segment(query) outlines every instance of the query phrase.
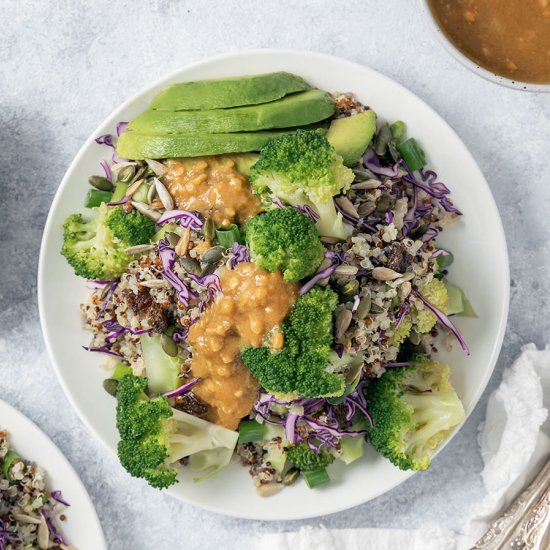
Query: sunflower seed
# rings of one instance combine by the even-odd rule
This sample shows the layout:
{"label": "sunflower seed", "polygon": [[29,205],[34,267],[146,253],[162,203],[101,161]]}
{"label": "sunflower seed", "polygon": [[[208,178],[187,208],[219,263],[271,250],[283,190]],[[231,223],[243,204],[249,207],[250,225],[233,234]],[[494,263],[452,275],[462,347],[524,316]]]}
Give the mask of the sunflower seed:
{"label": "sunflower seed", "polygon": [[100,190],[107,191],[111,191],[113,188],[112,182],[108,179],[104,177],[100,176],[93,175],[88,178],[89,184],[94,187]]}
{"label": "sunflower seed", "polygon": [[413,272],[407,272],[399,278],[394,280],[395,284],[399,285],[409,281],[413,279],[414,277],[415,276]]}
{"label": "sunflower seed", "polygon": [[175,205],[174,201],[169,192],[162,182],[157,178],[153,179],[155,185],[156,191],[162,203],[166,210],[173,210]]}
{"label": "sunflower seed", "polygon": [[291,485],[296,481],[299,476],[300,472],[297,468],[293,467],[288,470],[288,472],[284,475],[283,480],[283,485],[287,486]]}
{"label": "sunflower seed", "polygon": [[149,167],[155,174],[158,177],[162,177],[168,169],[161,162],[151,159],[145,159],[145,160]]}
{"label": "sunflower seed", "polygon": [[118,388],[119,381],[114,379],[109,379],[110,378],[103,380],[103,381],[102,385],[106,392],[113,396],[117,396],[116,395]]}
{"label": "sunflower seed", "polygon": [[403,302],[408,296],[409,296],[412,290],[412,286],[410,282],[408,281],[404,281],[399,288],[398,292],[399,296]]}
{"label": "sunflower seed", "polygon": [[205,221],[203,227],[203,234],[205,238],[207,241],[211,241],[214,239],[215,233],[215,226],[214,222],[212,218],[208,217]]}
{"label": "sunflower seed", "polygon": [[338,340],[342,338],[349,327],[352,319],[352,312],[347,309],[343,309],[337,316],[335,323],[335,336]]}
{"label": "sunflower seed", "polygon": [[391,269],[383,267],[375,267],[372,272],[372,277],[377,280],[382,281],[391,281],[397,279],[403,275]]}
{"label": "sunflower seed", "polygon": [[224,248],[220,246],[214,246],[203,253],[199,261],[208,263],[213,262],[217,263],[223,256]]}
{"label": "sunflower seed", "polygon": [[150,244],[139,244],[141,245],[136,245],[125,249],[125,253],[131,255],[135,254],[139,254],[150,251],[150,250],[154,249],[154,245]]}
{"label": "sunflower seed", "polygon": [[334,237],[320,237],[320,241],[327,244],[335,244],[339,242],[342,240]]}
{"label": "sunflower seed", "polygon": [[351,189],[356,190],[365,190],[374,189],[378,188],[381,184],[381,182],[377,180],[373,179],[368,180],[357,183],[351,185]]}
{"label": "sunflower seed", "polygon": [[175,248],[176,254],[179,256],[184,256],[187,252],[189,244],[190,238],[190,229],[189,227],[185,229],[183,234],[179,240]]}
{"label": "sunflower seed", "polygon": [[142,214],[156,221],[160,219],[161,215],[159,212],[142,203],[131,201],[131,205]]}
{"label": "sunflower seed", "polygon": [[162,348],[165,353],[171,357],[176,357],[178,354],[178,347],[175,341],[171,337],[166,334],[162,334],[160,338]]}
{"label": "sunflower seed", "polygon": [[179,261],[184,270],[189,273],[199,276],[201,273],[201,267],[198,261],[195,259],[187,257],[179,257]]}
{"label": "sunflower seed", "polygon": [[141,281],[140,282],[139,284],[147,288],[165,288],[169,285],[168,284],[164,279],[151,279],[147,280]]}
{"label": "sunflower seed", "polygon": [[256,488],[258,495],[262,497],[266,497],[275,495],[283,489],[283,484],[279,483],[271,482],[273,483],[262,484]]}
{"label": "sunflower seed", "polygon": [[122,168],[118,174],[117,181],[124,183],[128,183],[134,177],[135,173],[135,166],[132,164],[127,164],[126,166]]}
{"label": "sunflower seed", "polygon": [[139,179],[130,185],[127,190],[125,194],[126,196],[130,197],[138,190],[141,185],[145,180],[143,179]]}
{"label": "sunflower seed", "polygon": [[149,188],[147,196],[148,203],[151,204],[154,200],[157,194],[156,189],[157,188],[153,185],[152,184]]}
{"label": "sunflower seed", "polygon": [[336,266],[335,272],[334,270],[335,275],[346,276],[351,276],[355,275],[358,271],[358,267],[357,266],[345,265],[341,265],[337,267]]}
{"label": "sunflower seed", "polygon": [[14,519],[22,523],[36,524],[37,525],[42,523],[42,520],[40,518],[31,516],[24,514],[15,513],[11,513]]}
{"label": "sunflower seed", "polygon": [[358,211],[359,217],[363,218],[369,215],[375,211],[376,209],[376,204],[370,201],[369,201],[362,203],[358,209]]}
{"label": "sunflower seed", "polygon": [[163,209],[164,211],[164,206],[163,204],[157,196],[149,205],[152,209],[157,210]]}
{"label": "sunflower seed", "polygon": [[349,215],[359,219],[359,215],[355,207],[348,198],[344,196],[339,196],[335,200],[342,210]]}

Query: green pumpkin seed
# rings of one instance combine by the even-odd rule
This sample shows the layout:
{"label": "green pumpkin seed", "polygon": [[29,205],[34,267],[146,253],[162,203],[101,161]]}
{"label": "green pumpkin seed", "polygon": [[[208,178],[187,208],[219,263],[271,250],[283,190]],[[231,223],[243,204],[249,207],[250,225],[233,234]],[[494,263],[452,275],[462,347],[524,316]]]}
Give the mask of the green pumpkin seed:
{"label": "green pumpkin seed", "polygon": [[133,178],[135,173],[135,169],[134,165],[129,165],[120,170],[120,171],[118,175],[118,181],[124,183],[128,183]]}
{"label": "green pumpkin seed", "polygon": [[411,331],[409,338],[410,342],[414,345],[419,345],[421,340],[421,336],[415,331]]}
{"label": "green pumpkin seed", "polygon": [[104,388],[106,392],[115,397],[117,393],[119,381],[114,379],[105,379],[103,382],[103,388]]}
{"label": "green pumpkin seed", "polygon": [[100,295],[100,299],[103,300],[105,299],[110,290],[112,286],[112,282],[111,284],[106,284],[104,285]]}
{"label": "green pumpkin seed", "polygon": [[374,145],[374,149],[377,155],[381,156],[385,154],[389,143],[392,138],[392,133],[388,124],[383,124],[385,125],[381,126],[375,138]]}
{"label": "green pumpkin seed", "polygon": [[378,213],[386,213],[389,209],[393,207],[395,203],[395,201],[391,196],[387,195],[383,195],[377,203],[375,211]]}
{"label": "green pumpkin seed", "polygon": [[198,261],[192,258],[180,256],[179,261],[181,265],[185,270],[187,272],[200,277],[201,271],[201,267]]}
{"label": "green pumpkin seed", "polygon": [[161,345],[164,352],[168,355],[175,358],[178,354],[178,347],[176,343],[172,338],[165,334],[161,334]]}
{"label": "green pumpkin seed", "polygon": [[293,484],[298,478],[300,474],[300,472],[297,468],[293,467],[292,466],[284,476],[283,479],[283,485],[288,486]]}
{"label": "green pumpkin seed", "polygon": [[342,293],[344,296],[349,297],[354,296],[357,292],[359,288],[359,282],[355,279],[346,283],[342,288]]}
{"label": "green pumpkin seed", "polygon": [[215,235],[215,226],[214,222],[212,218],[207,218],[205,221],[203,228],[203,234],[205,238],[207,241],[211,241],[214,239]]}
{"label": "green pumpkin seed", "polygon": [[375,314],[379,314],[384,312],[384,309],[380,306],[374,303],[372,303],[370,309],[370,313]]}
{"label": "green pumpkin seed", "polygon": [[217,267],[217,262],[209,262],[204,265],[200,274],[201,277],[204,277],[208,275],[213,274]]}
{"label": "green pumpkin seed", "polygon": [[108,179],[104,177],[100,176],[93,175],[88,178],[89,184],[94,187],[100,190],[107,191],[111,191],[113,188],[112,182]]}
{"label": "green pumpkin seed", "polygon": [[370,293],[368,293],[363,295],[360,303],[357,310],[356,315],[358,319],[363,319],[369,314],[371,307],[372,299]]}
{"label": "green pumpkin seed", "polygon": [[203,253],[200,259],[201,262],[210,263],[217,263],[222,257],[224,252],[224,248],[220,246],[214,246]]}
{"label": "green pumpkin seed", "polygon": [[178,246],[177,245],[180,239],[180,235],[176,233],[172,232],[167,232],[165,236],[172,247]]}

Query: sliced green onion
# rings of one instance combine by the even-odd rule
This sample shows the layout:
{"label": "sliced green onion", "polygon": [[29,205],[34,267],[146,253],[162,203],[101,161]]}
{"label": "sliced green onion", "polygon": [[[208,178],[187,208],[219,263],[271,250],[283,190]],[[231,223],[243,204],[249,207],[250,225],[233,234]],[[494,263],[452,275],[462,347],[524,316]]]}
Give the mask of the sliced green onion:
{"label": "sliced green onion", "polygon": [[232,247],[234,243],[238,243],[243,244],[241,234],[239,229],[236,224],[232,224],[229,229],[216,229],[216,234],[218,241],[220,245],[227,249]]}
{"label": "sliced green onion", "polygon": [[265,440],[266,431],[266,424],[261,424],[253,420],[242,420],[239,426],[239,432],[238,443],[246,443]]}
{"label": "sliced green onion", "polygon": [[326,468],[319,468],[319,469],[308,471],[300,471],[305,480],[309,488],[312,489],[324,484],[330,482],[330,478],[327,472]]}
{"label": "sliced green onion", "polygon": [[9,472],[14,463],[21,460],[21,459],[16,453],[12,451],[8,451],[4,458],[2,465],[2,471],[4,479],[10,479]]}
{"label": "sliced green onion", "polygon": [[92,208],[100,206],[100,204],[104,203],[111,202],[112,197],[112,193],[108,191],[105,191],[93,188],[88,190],[88,192],[86,196],[85,205],[86,208]]}
{"label": "sliced green onion", "polygon": [[449,252],[448,254],[443,255],[443,254],[436,257],[436,261],[440,269],[444,269],[448,267],[452,264],[454,260],[454,256],[453,254]]}
{"label": "sliced green onion", "polygon": [[118,182],[115,188],[115,190],[112,196],[112,202],[116,202],[123,199],[130,184],[122,182]]}
{"label": "sliced green onion", "polygon": [[426,160],[424,152],[420,147],[415,139],[416,138],[410,138],[396,146],[411,172],[418,170],[426,165]]}
{"label": "sliced green onion", "polygon": [[394,140],[400,140],[402,137],[404,133],[405,128],[405,124],[403,121],[397,120],[399,121],[396,121],[390,125],[390,129]]}
{"label": "sliced green onion", "polygon": [[149,204],[148,195],[148,194],[150,187],[147,183],[142,183],[132,196],[132,200],[136,202],[147,204]]}
{"label": "sliced green onion", "polygon": [[118,363],[115,367],[113,372],[110,378],[117,381],[121,380],[124,375],[128,374],[132,374],[133,370],[129,366],[122,363]]}

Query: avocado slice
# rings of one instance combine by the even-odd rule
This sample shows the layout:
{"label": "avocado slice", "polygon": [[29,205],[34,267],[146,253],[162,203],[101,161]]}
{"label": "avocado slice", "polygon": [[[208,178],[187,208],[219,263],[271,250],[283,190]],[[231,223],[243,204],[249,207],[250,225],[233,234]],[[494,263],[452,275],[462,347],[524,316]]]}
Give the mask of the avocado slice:
{"label": "avocado slice", "polygon": [[157,110],[172,111],[228,108],[238,106],[259,104],[276,100],[288,94],[307,90],[311,88],[301,77],[287,72],[276,72],[263,74],[187,82],[174,84],[164,90],[153,99],[150,107]]}
{"label": "avocado slice", "polygon": [[157,135],[187,133],[220,133],[243,132],[277,128],[284,128],[314,123],[334,115],[335,106],[333,98],[327,93],[316,89],[290,95],[278,100],[258,105],[246,106],[224,109],[219,109],[196,111],[180,111],[176,112],[149,110],[143,113],[129,123],[128,130],[151,135]]}
{"label": "avocado slice", "polygon": [[[116,149],[120,157],[136,160],[189,157],[258,151],[271,139],[296,130],[296,127],[291,129],[256,132],[226,133],[212,134],[196,133],[170,134],[159,136],[150,135],[133,132],[123,132],[119,138]],[[302,129],[326,131],[322,124],[312,124]]]}
{"label": "avocado slice", "polygon": [[336,119],[332,121],[326,137],[336,150],[343,157],[345,166],[353,166],[361,158],[371,141],[376,131],[376,115],[373,110],[369,110],[344,118]]}

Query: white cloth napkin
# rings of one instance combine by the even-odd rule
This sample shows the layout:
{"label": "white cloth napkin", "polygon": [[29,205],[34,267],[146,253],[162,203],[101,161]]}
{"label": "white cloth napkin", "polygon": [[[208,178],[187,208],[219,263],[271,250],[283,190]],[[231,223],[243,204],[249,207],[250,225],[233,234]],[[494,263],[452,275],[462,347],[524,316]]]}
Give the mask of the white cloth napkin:
{"label": "white cloth napkin", "polygon": [[482,476],[487,493],[482,501],[473,506],[470,519],[462,534],[455,534],[442,526],[423,527],[415,530],[391,529],[351,529],[329,530],[322,526],[318,528],[303,528],[296,532],[279,533],[265,535],[258,541],[257,550],[368,550],[464,550],[470,548],[486,530],[490,523],[500,515],[536,474],[550,455],[550,423],[547,419],[550,406],[550,347],[540,351],[532,344],[527,344],[513,365],[505,370],[501,384],[489,398],[486,419],[480,426],[479,443],[484,465]]}

